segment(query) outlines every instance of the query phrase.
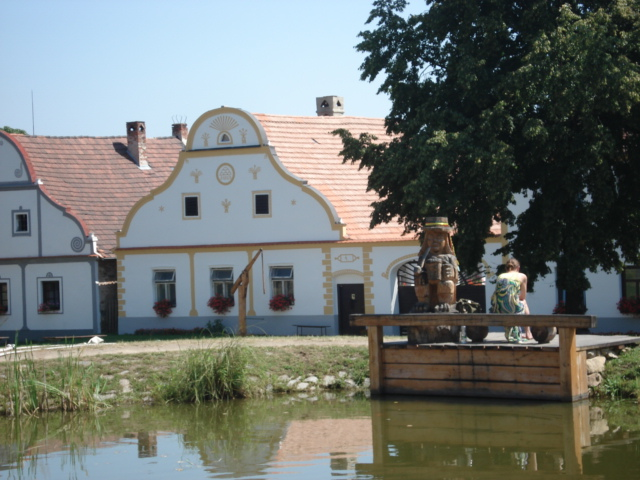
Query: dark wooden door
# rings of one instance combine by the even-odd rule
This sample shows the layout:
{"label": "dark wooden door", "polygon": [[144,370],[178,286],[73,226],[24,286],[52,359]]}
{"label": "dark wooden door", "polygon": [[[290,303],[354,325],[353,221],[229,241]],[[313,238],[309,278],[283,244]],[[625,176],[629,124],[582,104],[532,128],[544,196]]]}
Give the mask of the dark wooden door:
{"label": "dark wooden door", "polygon": [[339,333],[342,335],[366,335],[366,327],[354,327],[349,324],[349,316],[352,314],[365,314],[364,284],[338,284],[338,304],[339,326]]}

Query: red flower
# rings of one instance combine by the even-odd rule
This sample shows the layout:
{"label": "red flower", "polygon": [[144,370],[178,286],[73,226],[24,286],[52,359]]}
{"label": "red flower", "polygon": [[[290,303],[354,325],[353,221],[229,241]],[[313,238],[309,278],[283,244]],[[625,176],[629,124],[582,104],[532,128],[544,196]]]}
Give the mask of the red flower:
{"label": "red flower", "polygon": [[38,306],[38,312],[41,313],[56,311],[60,311],[60,306],[57,304],[50,303],[46,302],[42,303]]}
{"label": "red flower", "polygon": [[159,317],[164,318],[168,317],[172,312],[172,305],[170,301],[165,299],[160,301],[155,302],[153,308],[156,313]]}
{"label": "red flower", "polygon": [[564,302],[562,301],[555,306],[552,313],[555,314],[565,314],[566,312],[566,306]]}
{"label": "red flower", "polygon": [[294,303],[294,299],[293,295],[285,295],[279,294],[271,298],[269,302],[269,308],[274,311],[285,311],[290,309]]}
{"label": "red flower", "polygon": [[0,304],[0,315],[6,314],[8,310],[8,307],[9,306]]}
{"label": "red flower", "polygon": [[622,297],[617,303],[617,307],[620,313],[625,314],[629,314],[637,316],[640,316],[640,298],[636,297]]}
{"label": "red flower", "polygon": [[214,312],[218,314],[223,315],[228,312],[230,308],[234,306],[234,297],[228,297],[218,294],[216,294],[210,298],[207,304]]}

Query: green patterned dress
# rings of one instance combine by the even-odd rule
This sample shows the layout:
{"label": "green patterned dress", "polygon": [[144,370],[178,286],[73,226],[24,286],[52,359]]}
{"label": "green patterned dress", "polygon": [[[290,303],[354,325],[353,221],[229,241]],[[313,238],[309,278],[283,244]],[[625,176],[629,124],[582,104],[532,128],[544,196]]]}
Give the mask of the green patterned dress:
{"label": "green patterned dress", "polygon": [[[495,291],[491,299],[491,311],[494,313],[517,314],[524,314],[525,309],[525,305],[520,299],[520,289],[521,287],[520,276],[518,272],[507,272],[499,276],[496,283]],[[520,332],[520,327],[505,327],[505,335],[508,341],[516,343],[521,341]]]}

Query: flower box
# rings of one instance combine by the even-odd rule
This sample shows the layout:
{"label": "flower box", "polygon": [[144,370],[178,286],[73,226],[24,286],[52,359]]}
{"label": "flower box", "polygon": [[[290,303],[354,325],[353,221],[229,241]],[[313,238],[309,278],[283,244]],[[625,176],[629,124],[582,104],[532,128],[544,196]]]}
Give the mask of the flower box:
{"label": "flower box", "polygon": [[285,295],[279,294],[271,298],[269,302],[269,308],[273,311],[285,311],[290,309],[294,304],[294,297],[291,295]]}
{"label": "flower box", "polygon": [[617,307],[620,313],[632,315],[636,316],[640,316],[640,298],[636,297],[622,297],[617,303]]}
{"label": "flower box", "polygon": [[153,308],[157,316],[161,318],[165,318],[169,316],[172,312],[172,305],[170,301],[166,300],[162,300],[154,303]]}
{"label": "flower box", "polygon": [[235,304],[233,297],[228,297],[218,294],[216,294],[210,298],[207,304],[216,314],[223,315],[227,313]]}

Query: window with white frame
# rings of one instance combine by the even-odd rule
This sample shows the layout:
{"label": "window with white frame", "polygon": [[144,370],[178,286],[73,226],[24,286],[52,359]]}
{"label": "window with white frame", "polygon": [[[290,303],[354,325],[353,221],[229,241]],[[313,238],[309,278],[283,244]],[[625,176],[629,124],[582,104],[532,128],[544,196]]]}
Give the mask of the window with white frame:
{"label": "window with white frame", "polygon": [[12,212],[13,236],[27,236],[31,234],[30,225],[30,214],[29,210],[15,210]]}
{"label": "window with white frame", "polygon": [[172,307],[176,307],[176,279],[175,270],[156,270],[154,273],[154,281],[155,297],[154,301],[157,302],[164,300],[169,301]]}
{"label": "window with white frame", "polygon": [[233,272],[233,268],[211,268],[211,279],[212,295],[220,295],[224,297],[232,297],[231,290],[234,283]]}
{"label": "window with white frame", "polygon": [[62,279],[52,277],[47,277],[38,279],[38,294],[39,298],[38,313],[51,313],[53,312],[58,313],[62,312]]}
{"label": "window with white frame", "polygon": [[266,191],[260,192],[253,192],[254,216],[259,217],[271,217],[271,197],[270,192]]}
{"label": "window with white frame", "polygon": [[270,268],[270,275],[272,290],[272,296],[281,295],[294,297],[293,272],[293,266],[276,266]]}
{"label": "window with white frame", "polygon": [[622,296],[628,298],[640,298],[640,266],[625,266],[622,275],[622,289],[623,293]]}
{"label": "window with white frame", "polygon": [[5,315],[10,313],[9,296],[9,284],[8,280],[0,280],[0,315]]}
{"label": "window with white frame", "polygon": [[183,219],[200,219],[200,198],[198,194],[183,194]]}

